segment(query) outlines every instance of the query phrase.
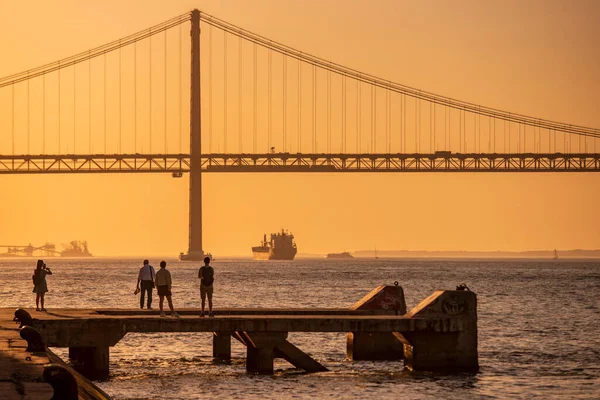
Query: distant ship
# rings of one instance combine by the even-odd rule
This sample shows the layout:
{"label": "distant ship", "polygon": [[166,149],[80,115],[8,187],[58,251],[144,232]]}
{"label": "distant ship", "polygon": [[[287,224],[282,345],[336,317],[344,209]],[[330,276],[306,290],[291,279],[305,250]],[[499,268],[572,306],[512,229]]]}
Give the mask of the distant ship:
{"label": "distant ship", "polygon": [[192,255],[181,252],[178,257],[179,262],[180,261],[203,261],[205,257],[208,257],[212,262],[214,259],[211,253],[204,253]]}
{"label": "distant ship", "polygon": [[60,254],[63,257],[90,257],[93,255],[88,251],[87,241],[71,241],[68,245],[64,246],[65,250],[61,251]]}
{"label": "distant ship", "polygon": [[340,253],[331,253],[327,254],[326,258],[331,259],[350,259],[355,258],[348,252],[344,252]]}
{"label": "distant ship", "polygon": [[260,246],[252,247],[253,257],[256,260],[293,260],[297,252],[297,248],[294,240],[294,236],[288,233],[282,229],[281,233],[271,234],[269,242],[267,240],[267,236],[265,233]]}

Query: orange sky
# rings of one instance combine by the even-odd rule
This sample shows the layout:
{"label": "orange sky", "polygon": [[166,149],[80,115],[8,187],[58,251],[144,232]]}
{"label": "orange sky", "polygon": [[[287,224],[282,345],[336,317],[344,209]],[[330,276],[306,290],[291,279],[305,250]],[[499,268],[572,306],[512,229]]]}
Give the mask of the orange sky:
{"label": "orange sky", "polygon": [[[267,37],[333,61],[390,80],[459,99],[537,117],[600,128],[597,106],[600,99],[600,52],[598,48],[600,5],[594,1],[405,2],[401,1],[203,1],[108,1],[100,2],[57,1],[4,4],[0,22],[1,77],[77,53],[143,29],[195,7]],[[250,247],[258,243],[263,233],[285,228],[295,233],[300,253],[324,253],[334,251],[368,249],[497,250],[600,248],[600,174],[204,174],[204,219],[205,249],[216,255],[251,255]],[[174,179],[167,175],[34,176],[0,175],[4,195],[0,199],[0,244],[22,244],[87,239],[93,252],[100,255],[174,255],[187,249],[188,179]],[[10,111],[0,108],[1,151],[7,153],[6,119]]]}

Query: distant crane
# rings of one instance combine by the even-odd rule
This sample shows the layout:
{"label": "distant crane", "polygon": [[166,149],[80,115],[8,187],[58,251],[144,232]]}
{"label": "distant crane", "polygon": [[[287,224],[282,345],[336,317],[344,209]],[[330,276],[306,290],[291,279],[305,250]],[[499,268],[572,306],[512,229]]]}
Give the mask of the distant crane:
{"label": "distant crane", "polygon": [[18,256],[33,257],[35,252],[39,252],[38,254],[41,256],[55,256],[61,253],[56,250],[56,246],[51,243],[46,243],[41,246],[35,247],[30,243],[27,245],[0,245],[0,249],[7,248],[6,252],[0,253],[0,257],[13,256]]}

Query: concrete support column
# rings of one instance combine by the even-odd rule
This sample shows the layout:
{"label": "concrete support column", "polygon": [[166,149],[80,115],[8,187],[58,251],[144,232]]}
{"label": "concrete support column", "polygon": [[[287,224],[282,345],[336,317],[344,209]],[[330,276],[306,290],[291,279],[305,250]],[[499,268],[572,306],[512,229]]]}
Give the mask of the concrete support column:
{"label": "concrete support column", "polygon": [[258,347],[249,346],[247,349],[247,359],[246,366],[247,372],[253,373],[266,374],[273,374],[274,368],[273,369],[274,353],[274,347]]}
{"label": "concrete support column", "polygon": [[73,368],[89,379],[96,380],[106,379],[109,374],[109,346],[99,346],[97,347],[69,347],[69,358]]}
{"label": "concrete support column", "polygon": [[368,360],[376,361],[383,360],[399,360],[403,359],[404,349],[403,343],[391,332],[382,332],[384,333],[375,332],[371,333],[367,332],[352,332],[347,334],[347,358],[355,361]]}
{"label": "concrete support column", "polygon": [[213,356],[215,360],[220,361],[227,361],[231,360],[231,332],[213,332]]}
{"label": "concrete support column", "polygon": [[275,356],[275,348],[280,344],[285,342],[288,334],[287,332],[244,332],[243,334],[247,343],[247,355],[246,368],[248,372],[263,374],[273,374],[273,363]]}

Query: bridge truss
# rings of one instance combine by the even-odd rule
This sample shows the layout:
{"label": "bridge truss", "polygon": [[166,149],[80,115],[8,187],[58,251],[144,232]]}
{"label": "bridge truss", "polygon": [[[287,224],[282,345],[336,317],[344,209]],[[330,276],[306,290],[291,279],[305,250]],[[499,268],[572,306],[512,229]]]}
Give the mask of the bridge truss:
{"label": "bridge truss", "polygon": [[[402,154],[308,154],[269,153],[265,154],[206,154],[201,157],[202,172],[235,173],[260,172],[430,172],[600,172],[600,154],[563,154],[559,153],[535,154]],[[96,155],[30,155],[12,156],[0,155],[0,174],[80,173],[171,173],[175,177],[181,177],[183,173],[190,172],[190,156],[186,154],[118,154],[108,155],[98,154]]]}

